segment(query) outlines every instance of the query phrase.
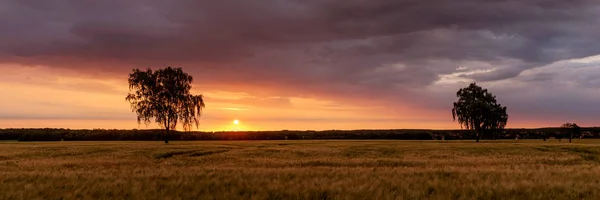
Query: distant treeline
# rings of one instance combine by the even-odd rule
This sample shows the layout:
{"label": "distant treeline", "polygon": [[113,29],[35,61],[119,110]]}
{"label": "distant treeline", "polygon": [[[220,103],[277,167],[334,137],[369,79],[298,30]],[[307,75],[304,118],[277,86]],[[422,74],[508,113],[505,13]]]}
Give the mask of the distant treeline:
{"label": "distant treeline", "polygon": [[[472,131],[464,130],[418,130],[398,129],[396,130],[336,130],[314,131],[293,131],[289,130],[277,131],[251,131],[229,132],[171,132],[170,137],[171,140],[306,140],[329,139],[381,139],[404,140],[468,140],[475,139],[475,135]],[[47,129],[0,129],[0,140],[39,141],[99,141],[122,140],[134,140],[145,141],[162,140],[164,130],[111,130],[104,129],[82,130],[60,129]],[[537,129],[507,129],[492,136],[488,135],[483,139],[513,139],[518,138],[523,139],[564,138],[568,137],[566,131],[560,128],[541,128]],[[594,127],[592,128],[582,128],[580,133],[574,136],[574,138],[600,138],[600,127]]]}

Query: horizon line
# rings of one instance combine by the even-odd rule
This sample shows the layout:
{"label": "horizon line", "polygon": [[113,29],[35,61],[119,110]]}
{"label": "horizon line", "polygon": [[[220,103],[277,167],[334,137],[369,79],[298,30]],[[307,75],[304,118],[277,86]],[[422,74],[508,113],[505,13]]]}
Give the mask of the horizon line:
{"label": "horizon line", "polygon": [[[327,129],[313,130],[307,129],[303,130],[291,129],[269,130],[222,130],[208,131],[194,130],[190,131],[172,130],[170,131],[181,132],[213,132],[211,133],[220,132],[270,132],[293,131],[312,131],[316,132],[329,131],[374,131],[397,130],[412,130],[435,131],[471,131],[468,129],[438,129],[416,128],[394,128],[390,129]],[[115,129],[107,128],[91,128],[87,129],[69,128],[53,128],[48,127],[44,128],[0,128],[0,130],[41,130],[45,129],[54,130],[73,130],[77,131],[90,130],[106,130],[129,131],[133,131],[137,130],[144,131],[150,131],[155,130],[164,131],[165,129],[156,128],[142,129],[121,129],[113,128]],[[504,128],[504,130],[526,130],[549,129],[559,129],[562,127],[537,127],[535,128]],[[600,128],[600,126],[589,126],[585,127],[581,127],[581,129],[589,129]]]}

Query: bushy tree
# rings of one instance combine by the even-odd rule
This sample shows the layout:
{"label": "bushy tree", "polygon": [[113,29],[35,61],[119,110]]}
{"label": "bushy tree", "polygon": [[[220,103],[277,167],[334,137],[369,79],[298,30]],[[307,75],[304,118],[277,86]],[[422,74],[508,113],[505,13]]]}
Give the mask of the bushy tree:
{"label": "bushy tree", "polygon": [[165,129],[164,141],[168,144],[169,138],[169,132],[176,129],[178,122],[181,122],[183,129],[187,131],[191,129],[194,124],[198,128],[202,110],[205,106],[202,95],[194,95],[190,94],[191,86],[193,80],[192,76],[186,73],[180,68],[174,68],[169,67],[162,69],[155,70],[147,69],[143,71],[135,68],[128,78],[130,92],[125,99],[131,103],[131,110],[137,114],[138,123],[143,122],[148,125],[152,120],[160,126]]}
{"label": "bushy tree", "polygon": [[581,128],[575,123],[566,123],[561,126],[561,127],[564,133],[568,134],[569,136],[569,143],[573,142],[572,141],[573,135],[579,135],[581,131],[580,130]]}
{"label": "bushy tree", "polygon": [[465,128],[474,131],[476,135],[476,141],[478,142],[483,134],[492,134],[494,135],[505,127],[508,121],[507,108],[497,103],[495,96],[486,89],[482,88],[475,83],[471,83],[468,87],[460,89],[456,94],[459,99],[453,103],[454,106],[452,110],[453,119],[461,125],[461,128]]}

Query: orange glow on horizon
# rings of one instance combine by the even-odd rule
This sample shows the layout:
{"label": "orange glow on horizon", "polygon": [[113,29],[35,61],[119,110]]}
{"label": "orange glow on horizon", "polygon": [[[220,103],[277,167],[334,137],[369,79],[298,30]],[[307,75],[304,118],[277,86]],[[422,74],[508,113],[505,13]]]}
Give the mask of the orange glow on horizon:
{"label": "orange glow on horizon", "polygon": [[[392,105],[383,105],[363,104],[359,101],[332,100],[326,97],[311,96],[307,97],[284,97],[269,93],[229,91],[216,89],[209,89],[193,92],[204,95],[206,106],[198,128],[192,129],[202,131],[249,131],[272,130],[315,130],[392,129],[460,129],[459,125],[451,119],[450,110],[426,110],[415,108],[408,104],[399,103]],[[148,126],[144,124],[138,125],[135,117],[124,98],[128,91],[126,80],[122,77],[101,79],[54,71],[44,67],[32,67],[16,65],[0,65],[4,70],[0,77],[0,91],[7,95],[0,97],[0,128],[31,128],[110,129],[154,129],[159,128],[155,123]],[[564,121],[560,119],[554,120],[544,120],[532,119],[525,116],[511,115],[507,128],[528,128],[560,126]],[[593,126],[594,124],[574,121],[583,126]]]}

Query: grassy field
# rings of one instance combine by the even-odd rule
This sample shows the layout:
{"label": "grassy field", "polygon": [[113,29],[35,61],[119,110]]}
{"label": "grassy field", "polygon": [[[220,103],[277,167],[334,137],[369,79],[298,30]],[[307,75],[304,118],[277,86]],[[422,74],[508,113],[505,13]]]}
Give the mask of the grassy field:
{"label": "grassy field", "polygon": [[600,199],[600,140],[577,140],[571,144],[554,141],[499,141],[476,143],[471,141],[225,141],[175,142],[167,145],[153,142],[0,142],[0,199],[208,199],[436,199]]}

